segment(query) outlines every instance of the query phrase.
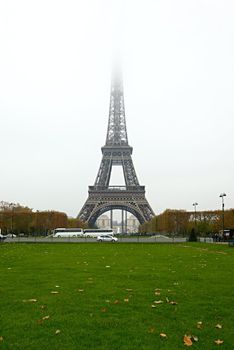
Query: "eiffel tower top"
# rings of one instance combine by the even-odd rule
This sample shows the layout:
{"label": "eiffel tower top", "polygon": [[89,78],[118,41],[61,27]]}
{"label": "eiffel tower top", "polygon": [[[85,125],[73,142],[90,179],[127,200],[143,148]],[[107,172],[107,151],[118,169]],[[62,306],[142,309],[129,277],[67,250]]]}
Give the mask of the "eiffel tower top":
{"label": "eiffel tower top", "polygon": [[128,146],[128,141],[125,116],[124,98],[123,89],[122,74],[120,69],[115,69],[112,74],[111,93],[110,98],[109,117],[107,133],[106,142],[106,146]]}

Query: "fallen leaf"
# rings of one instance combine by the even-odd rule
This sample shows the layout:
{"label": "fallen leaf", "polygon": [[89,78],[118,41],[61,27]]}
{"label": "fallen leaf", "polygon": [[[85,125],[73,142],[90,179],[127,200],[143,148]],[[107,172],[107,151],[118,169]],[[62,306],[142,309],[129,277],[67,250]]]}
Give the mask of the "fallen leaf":
{"label": "fallen leaf", "polygon": [[43,317],[42,316],[42,320],[46,320],[50,318],[50,316],[48,315]]}
{"label": "fallen leaf", "polygon": [[198,323],[197,321],[197,327],[198,329],[202,329],[203,328],[203,324],[200,320]]}
{"label": "fallen leaf", "polygon": [[48,307],[45,305],[41,305],[41,309],[46,309]]}
{"label": "fallen leaf", "polygon": [[103,308],[102,307],[101,312],[106,312],[107,310],[107,308]]}
{"label": "fallen leaf", "polygon": [[152,308],[156,308],[156,305],[152,304],[151,306]]}
{"label": "fallen leaf", "polygon": [[162,304],[164,302],[161,300],[157,300],[153,302],[156,304]]}
{"label": "fallen leaf", "polygon": [[4,338],[1,336],[0,337],[0,341],[3,341]]}
{"label": "fallen leaf", "polygon": [[84,290],[82,289],[78,289],[78,292],[84,292]]}
{"label": "fallen leaf", "polygon": [[160,337],[165,339],[166,337],[167,339],[167,335],[164,333],[160,333]]}
{"label": "fallen leaf", "polygon": [[109,264],[108,266],[107,264],[106,268],[110,268]]}
{"label": "fallen leaf", "polygon": [[173,305],[177,305],[178,303],[174,301],[170,301],[169,303]]}
{"label": "fallen leaf", "polygon": [[219,339],[214,341],[217,345],[220,345],[224,343],[224,341]]}
{"label": "fallen leaf", "polygon": [[57,329],[55,332],[56,335],[62,332],[60,331],[62,330]]}
{"label": "fallen leaf", "polygon": [[56,288],[60,288],[60,286],[59,285],[55,285]]}
{"label": "fallen leaf", "polygon": [[166,302],[169,303],[170,302],[167,296],[166,298]]}
{"label": "fallen leaf", "polygon": [[218,324],[214,327],[220,329],[222,328],[222,325],[220,324]]}
{"label": "fallen leaf", "polygon": [[191,339],[195,342],[198,342],[198,337],[193,335],[192,335]]}
{"label": "fallen leaf", "polygon": [[114,303],[115,304],[119,304],[119,300],[115,300]]}
{"label": "fallen leaf", "polygon": [[191,336],[184,335],[183,342],[184,340],[184,345],[188,346],[192,346],[193,343],[191,339]]}
{"label": "fallen leaf", "polygon": [[37,299],[29,299],[27,300],[23,300],[23,302],[37,302]]}
{"label": "fallen leaf", "polygon": [[56,291],[51,291],[51,294],[58,294],[60,292]]}
{"label": "fallen leaf", "polygon": [[157,291],[156,290],[155,295],[160,295],[161,293]]}
{"label": "fallen leaf", "polygon": [[125,297],[124,302],[129,302],[129,300],[130,299],[126,298]]}
{"label": "fallen leaf", "polygon": [[133,289],[127,288],[126,291],[130,291],[129,292],[133,291]]}

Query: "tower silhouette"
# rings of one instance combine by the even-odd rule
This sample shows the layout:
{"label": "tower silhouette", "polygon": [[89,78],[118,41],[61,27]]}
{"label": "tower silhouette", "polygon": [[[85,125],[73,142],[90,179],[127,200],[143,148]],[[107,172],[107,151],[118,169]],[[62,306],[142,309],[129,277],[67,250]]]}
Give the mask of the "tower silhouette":
{"label": "tower silhouette", "polygon": [[[114,209],[121,209],[130,212],[138,219],[141,224],[151,219],[154,215],[153,211],[145,197],[145,186],[140,185],[136,174],[131,156],[133,149],[128,143],[127,130],[126,126],[124,100],[122,77],[120,71],[115,71],[112,78],[109,113],[109,118],[105,145],[101,148],[102,152],[102,158],[100,166],[94,185],[89,187],[88,198],[77,217],[93,226],[99,216],[105,212]],[[111,171],[113,166],[122,166],[124,176],[125,186],[110,186]]]}

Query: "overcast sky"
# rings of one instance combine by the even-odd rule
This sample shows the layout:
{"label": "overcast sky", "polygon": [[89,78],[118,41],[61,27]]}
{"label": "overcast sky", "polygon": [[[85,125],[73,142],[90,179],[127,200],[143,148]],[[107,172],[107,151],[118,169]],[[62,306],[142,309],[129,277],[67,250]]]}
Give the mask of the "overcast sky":
{"label": "overcast sky", "polygon": [[126,117],[129,144],[133,147],[133,160],[140,184],[146,186],[146,197],[156,214],[168,208],[193,210],[192,202],[199,202],[197,210],[221,208],[220,193],[226,192],[225,205],[227,209],[234,207],[234,40],[234,0],[55,0],[0,0],[0,119],[1,141],[0,200],[20,203],[36,210],[59,210],[75,217],[88,197],[88,185],[93,185],[101,160],[101,147],[105,142],[108,121],[111,69],[113,57],[117,51],[121,58],[123,70]]}

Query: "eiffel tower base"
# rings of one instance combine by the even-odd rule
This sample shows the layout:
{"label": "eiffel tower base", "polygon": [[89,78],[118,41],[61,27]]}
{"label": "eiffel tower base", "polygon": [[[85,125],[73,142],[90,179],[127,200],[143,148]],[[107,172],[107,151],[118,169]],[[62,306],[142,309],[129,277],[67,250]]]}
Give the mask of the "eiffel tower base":
{"label": "eiffel tower base", "polygon": [[134,215],[138,220],[141,224],[153,218],[154,214],[148,202],[145,197],[145,191],[144,186],[138,186],[138,188],[130,189],[121,189],[121,187],[111,189],[111,188],[106,189],[102,190],[101,189],[97,189],[93,186],[89,186],[89,196],[79,214],[78,218],[86,222],[91,226],[95,224],[97,218],[105,212],[115,209],[119,209],[127,211]]}

